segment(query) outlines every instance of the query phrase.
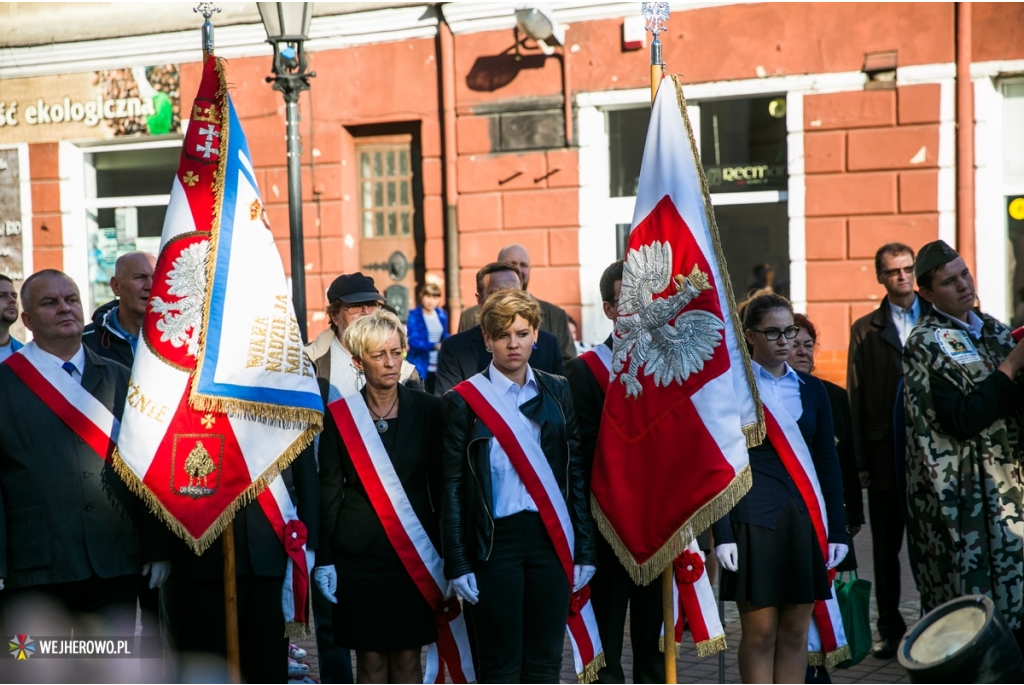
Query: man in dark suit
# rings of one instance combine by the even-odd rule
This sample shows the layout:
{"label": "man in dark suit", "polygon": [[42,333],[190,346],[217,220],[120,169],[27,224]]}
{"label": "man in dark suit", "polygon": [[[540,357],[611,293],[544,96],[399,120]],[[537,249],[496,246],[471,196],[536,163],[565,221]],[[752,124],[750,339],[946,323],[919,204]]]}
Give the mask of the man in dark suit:
{"label": "man in dark suit", "polygon": [[[664,659],[658,645],[663,621],[661,582],[654,582],[644,586],[635,584],[609,544],[602,536],[597,536],[598,569],[590,584],[592,602],[605,655],[606,664],[598,673],[598,683],[625,683],[625,678],[621,662],[626,617],[628,608],[633,657],[633,681],[639,683],[660,683],[665,681]],[[613,341],[610,336],[592,351],[568,361],[565,366],[565,375],[568,380],[579,427],[580,450],[586,462],[588,478],[591,472],[606,392],[588,363],[587,354],[609,359]],[[616,318],[623,270],[623,261],[618,259],[605,270],[599,283],[605,317],[614,322]],[[605,384],[609,375],[605,372]]]}
{"label": "man in dark suit", "polygon": [[[542,318],[540,330],[550,333],[556,337],[564,363],[577,356],[574,339],[569,328],[567,313],[555,304],[541,300],[531,295],[541,308]],[[516,266],[519,270],[522,281],[522,289],[528,290],[530,280],[531,264],[530,255],[522,245],[513,244],[503,247],[497,257],[497,262],[507,262]],[[464,332],[477,325],[480,308],[480,304],[465,309],[459,322],[459,332]]]}
{"label": "man in dark suit", "polygon": [[902,353],[904,343],[919,319],[931,311],[931,305],[915,293],[913,286],[914,250],[898,242],[881,246],[875,255],[876,276],[887,292],[878,309],[856,321],[851,328],[848,362],[848,382],[854,443],[862,487],[868,488],[868,512],[872,535],[876,600],[879,614],[877,626],[881,639],[873,653],[876,657],[886,659],[894,657],[907,626],[899,612],[900,576],[899,552],[902,546],[905,525],[897,486],[894,456],[894,435],[892,419],[897,387],[902,377]]}
{"label": "man in dark suit", "polygon": [[[282,591],[288,560],[285,550],[258,502],[252,501],[238,511],[234,518],[234,537],[241,674],[243,682],[285,682],[288,678],[288,640],[285,636],[285,620],[282,605]],[[180,540],[175,540],[171,551],[176,574],[167,587],[169,622],[179,652],[206,652],[224,656],[226,652],[224,612],[222,540],[218,539],[199,557]],[[315,456],[310,445],[281,474],[300,518],[307,528],[307,550],[316,550],[318,540],[319,508],[319,486]]]}
{"label": "man in dark suit", "polygon": [[[98,454],[41,396],[48,390],[63,396],[58,388],[46,381],[25,382],[8,360],[0,368],[0,591],[8,631],[32,632],[32,621],[40,618],[32,609],[32,595],[44,595],[72,614],[97,613],[104,615],[114,635],[134,634],[138,575],[150,575],[150,585],[159,587],[169,575],[168,530],[152,516],[105,459],[106,455]],[[29,277],[22,286],[23,322],[35,338],[22,352],[36,370],[41,364],[52,373],[66,373],[116,418],[122,416],[130,374],[124,366],[101,358],[82,345],[83,313],[77,285],[62,272],[45,269]]]}
{"label": "man in dark suit", "polygon": [[[473,376],[487,368],[493,356],[486,348],[480,326],[476,326],[443,340],[438,356],[437,373],[434,395],[441,396],[460,382]],[[480,269],[476,276],[477,302],[481,307],[490,295],[504,288],[522,288],[522,278],[517,266],[509,262],[493,262]],[[533,368],[559,375],[563,375],[563,362],[557,338],[541,329],[538,333],[537,345],[530,358],[530,364]]]}

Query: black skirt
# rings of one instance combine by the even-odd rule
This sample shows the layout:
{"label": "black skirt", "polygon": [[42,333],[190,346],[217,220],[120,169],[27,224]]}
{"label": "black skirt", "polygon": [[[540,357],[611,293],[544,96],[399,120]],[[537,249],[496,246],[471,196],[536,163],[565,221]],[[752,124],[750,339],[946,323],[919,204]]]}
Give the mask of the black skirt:
{"label": "black skirt", "polygon": [[809,604],[817,600],[828,599],[831,595],[824,558],[817,542],[809,515],[801,511],[794,500],[790,500],[780,514],[775,530],[751,524],[732,522],[732,528],[738,549],[738,572],[723,571],[720,596],[727,601],[748,602],[755,607],[775,607],[794,604]]}

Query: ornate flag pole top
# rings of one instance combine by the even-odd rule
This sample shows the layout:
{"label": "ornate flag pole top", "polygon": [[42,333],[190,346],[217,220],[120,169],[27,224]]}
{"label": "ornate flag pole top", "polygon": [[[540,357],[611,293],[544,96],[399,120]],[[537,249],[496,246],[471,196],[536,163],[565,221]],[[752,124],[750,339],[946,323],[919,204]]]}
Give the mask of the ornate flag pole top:
{"label": "ornate flag pole top", "polygon": [[201,28],[202,32],[202,44],[204,53],[208,55],[213,53],[214,48],[214,28],[210,21],[211,16],[215,13],[221,12],[221,9],[213,3],[209,2],[200,2],[194,7],[193,11],[204,16],[205,20]]}
{"label": "ornate flag pole top", "polygon": [[666,22],[669,16],[670,10],[668,2],[643,2],[641,11],[646,23],[646,29],[653,34],[653,40],[651,46],[651,93],[652,105],[663,75],[664,65],[662,57],[662,45],[659,39],[659,34],[666,30]]}

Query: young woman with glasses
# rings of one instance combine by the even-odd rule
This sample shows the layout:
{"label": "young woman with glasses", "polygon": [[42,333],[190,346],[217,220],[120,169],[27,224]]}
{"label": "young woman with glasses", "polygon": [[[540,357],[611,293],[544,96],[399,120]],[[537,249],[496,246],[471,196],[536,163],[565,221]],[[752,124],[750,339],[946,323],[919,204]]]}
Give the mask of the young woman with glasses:
{"label": "young woman with glasses", "polygon": [[760,396],[779,426],[791,428],[785,435],[802,437],[805,445],[792,444],[779,447],[785,453],[810,453],[806,465],[807,475],[818,482],[827,513],[828,549],[821,550],[807,505],[794,481],[794,474],[770,439],[749,450],[753,487],[731,512],[713,526],[717,557],[723,568],[721,597],[737,603],[741,618],[742,632],[738,656],[741,679],[746,683],[803,683],[807,664],[808,633],[814,601],[831,598],[831,584],[826,571],[841,562],[847,551],[842,484],[828,397],[824,385],[812,376],[793,370],[787,362],[800,329],[794,325],[792,306],[786,298],[770,292],[754,296],[743,308],[743,325]]}

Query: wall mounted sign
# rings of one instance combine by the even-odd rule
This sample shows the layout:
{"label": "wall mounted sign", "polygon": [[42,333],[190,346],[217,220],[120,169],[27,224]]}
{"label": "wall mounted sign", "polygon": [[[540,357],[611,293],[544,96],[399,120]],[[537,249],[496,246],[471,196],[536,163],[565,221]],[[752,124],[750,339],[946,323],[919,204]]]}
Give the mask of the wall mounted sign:
{"label": "wall mounted sign", "polygon": [[0,80],[0,142],[36,142],[87,139],[106,139],[131,135],[156,135],[180,132],[180,80],[178,66],[164,65],[17,79]]}

